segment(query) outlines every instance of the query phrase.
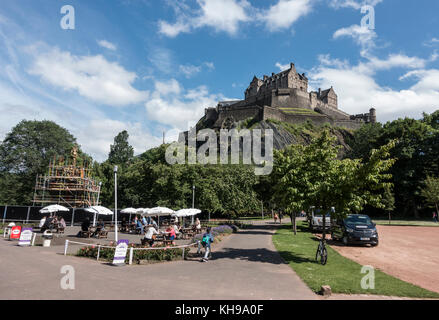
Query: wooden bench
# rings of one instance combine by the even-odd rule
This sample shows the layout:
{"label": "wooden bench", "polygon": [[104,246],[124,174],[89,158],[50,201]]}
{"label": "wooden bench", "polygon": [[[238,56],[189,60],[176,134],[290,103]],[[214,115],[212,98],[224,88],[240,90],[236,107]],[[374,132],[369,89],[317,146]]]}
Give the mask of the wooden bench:
{"label": "wooden bench", "polygon": [[101,239],[102,238],[107,238],[108,236],[108,231],[106,230],[100,230],[97,235],[97,238]]}

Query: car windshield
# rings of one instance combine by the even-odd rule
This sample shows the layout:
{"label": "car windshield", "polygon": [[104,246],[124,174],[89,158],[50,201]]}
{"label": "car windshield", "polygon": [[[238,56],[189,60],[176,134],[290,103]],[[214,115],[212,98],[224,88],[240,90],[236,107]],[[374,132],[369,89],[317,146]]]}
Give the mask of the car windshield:
{"label": "car windshield", "polygon": [[349,216],[345,219],[345,223],[351,225],[371,225],[372,223],[371,219],[367,216],[363,215],[357,215],[353,216]]}
{"label": "car windshield", "polygon": [[[313,216],[318,217],[322,217],[322,214],[316,214]],[[330,216],[329,212],[327,215],[326,213],[326,217],[330,217]]]}

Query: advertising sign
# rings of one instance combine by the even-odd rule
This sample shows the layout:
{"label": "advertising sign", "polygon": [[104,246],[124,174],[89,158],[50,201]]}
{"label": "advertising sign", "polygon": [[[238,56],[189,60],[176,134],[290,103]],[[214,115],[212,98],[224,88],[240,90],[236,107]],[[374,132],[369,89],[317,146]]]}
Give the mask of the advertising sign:
{"label": "advertising sign", "polygon": [[113,260],[113,265],[124,265],[125,263],[126,256],[129,242],[129,240],[119,240],[116,248]]}
{"label": "advertising sign", "polygon": [[30,246],[33,233],[32,230],[32,228],[24,228],[22,231],[20,236],[18,245],[21,246]]}
{"label": "advertising sign", "polygon": [[20,238],[21,230],[21,226],[14,226],[13,228],[12,226],[11,232],[9,236],[9,240],[18,240]]}

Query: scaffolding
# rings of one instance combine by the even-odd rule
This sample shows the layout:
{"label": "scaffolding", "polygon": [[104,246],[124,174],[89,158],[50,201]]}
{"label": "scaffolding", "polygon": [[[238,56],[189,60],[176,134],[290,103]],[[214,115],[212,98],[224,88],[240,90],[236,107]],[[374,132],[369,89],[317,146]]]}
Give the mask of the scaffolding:
{"label": "scaffolding", "polygon": [[34,192],[33,206],[38,205],[45,206],[51,204],[57,204],[66,206],[72,208],[80,208],[98,205],[100,189],[100,185],[91,177],[91,169],[87,167],[87,163],[83,166],[77,166],[77,147],[74,147],[71,153],[72,161],[71,165],[63,156],[56,156],[50,161],[47,174],[43,175],[37,175]]}

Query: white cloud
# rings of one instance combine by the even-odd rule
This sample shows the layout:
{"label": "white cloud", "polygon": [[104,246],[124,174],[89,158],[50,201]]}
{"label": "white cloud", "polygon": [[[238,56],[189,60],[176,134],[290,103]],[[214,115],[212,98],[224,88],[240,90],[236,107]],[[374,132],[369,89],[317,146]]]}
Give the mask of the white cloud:
{"label": "white cloud", "polygon": [[[161,139],[152,135],[148,131],[143,129],[141,123],[128,121],[126,122],[105,118],[107,119],[94,119],[88,122],[85,128],[75,130],[78,141],[86,152],[90,152],[96,161],[103,161],[107,158],[110,151],[110,145],[114,143],[114,137],[121,131],[126,130],[129,135],[129,143],[133,146],[135,154],[139,154],[161,143]],[[90,137],[94,137],[91,140]]]}
{"label": "white cloud", "polygon": [[312,0],[279,0],[276,4],[272,5],[267,9],[261,9],[253,6],[246,0],[197,0],[198,9],[195,9],[180,3],[179,4],[171,3],[178,18],[175,23],[170,23],[162,20],[158,21],[159,33],[169,37],[175,37],[181,33],[188,33],[200,28],[207,27],[213,28],[216,32],[225,32],[231,35],[237,35],[240,26],[244,23],[251,23],[256,24],[263,22],[268,30],[272,32],[290,28],[299,18],[308,14],[311,10]]}
{"label": "white cloud", "polygon": [[342,8],[346,8],[361,9],[362,6],[368,5],[375,6],[383,1],[384,0],[331,0],[329,4],[330,4],[330,6],[337,9]]}
{"label": "white cloud", "polygon": [[339,109],[352,114],[367,112],[372,107],[377,108],[378,121],[386,121],[406,116],[420,118],[423,112],[433,113],[439,106],[439,70],[433,69],[428,70],[422,69],[414,69],[398,79],[402,81],[410,78],[415,79],[416,83],[405,89],[397,90],[379,85],[375,80],[374,76],[376,72],[398,67],[410,69],[426,66],[427,60],[415,57],[409,57],[402,55],[391,54],[385,59],[379,59],[371,56],[368,61],[352,66],[345,64],[341,65],[336,63],[332,66],[322,63],[308,74],[313,86],[324,88],[334,86],[339,99]]}
{"label": "white cloud", "polygon": [[114,44],[106,40],[100,40],[96,42],[102,47],[113,51],[117,50],[117,46]]}
{"label": "white cloud", "polygon": [[212,70],[215,68],[213,63],[211,62],[206,62],[198,66],[189,64],[187,65],[180,65],[179,68],[179,72],[183,74],[188,79],[199,73],[203,70],[203,67],[205,67],[209,70],[211,71]]}
{"label": "white cloud", "polygon": [[279,68],[280,71],[284,71],[290,68],[290,64],[282,64],[278,62],[274,65],[278,68]]}
{"label": "white cloud", "polygon": [[267,28],[271,31],[276,31],[289,28],[301,17],[307,15],[311,10],[311,0],[280,0],[278,3],[270,7],[267,11],[263,12],[258,17],[264,21],[265,21]]}
{"label": "white cloud", "polygon": [[40,76],[42,80],[54,86],[59,87],[65,90],[75,90],[82,96],[96,102],[113,106],[123,106],[144,101],[148,98],[148,92],[135,89],[132,85],[137,76],[134,72],[130,72],[126,70],[117,63],[107,61],[102,55],[90,56],[76,56],[68,52],[54,48],[44,53],[35,52],[35,59],[33,65],[28,71],[30,74]]}
{"label": "white cloud", "polygon": [[195,15],[188,12],[194,11],[186,6],[186,8],[175,4],[174,8],[179,17],[176,23],[172,24],[162,20],[159,23],[159,32],[170,37],[174,37],[181,33],[189,32],[195,29],[206,27],[211,27],[218,32],[222,31],[232,35],[236,34],[240,23],[245,22],[250,20],[250,17],[246,14],[247,9],[251,7],[246,0],[236,1],[238,0],[197,0],[197,2],[199,9],[195,11]]}
{"label": "white cloud", "polygon": [[343,37],[350,37],[365,50],[369,49],[375,46],[374,42],[376,38],[376,32],[366,26],[352,25],[352,26],[344,28],[339,29],[333,34],[333,38],[336,39]]}
{"label": "white cloud", "polygon": [[165,21],[159,21],[159,32],[169,37],[173,38],[177,36],[181,33],[185,33],[190,32],[192,26],[188,23],[183,21],[179,21],[173,24],[171,24]]}
{"label": "white cloud", "polygon": [[224,99],[223,95],[210,94],[205,86],[201,86],[190,90],[186,90],[174,79],[167,82],[156,81],[155,86],[155,90],[151,95],[151,99],[144,104],[148,115],[148,119],[182,130],[187,130],[189,124],[204,116],[204,108],[215,106],[218,100]]}
{"label": "white cloud", "polygon": [[431,47],[439,46],[439,39],[438,39],[434,37],[430,40],[423,43],[424,46]]}

